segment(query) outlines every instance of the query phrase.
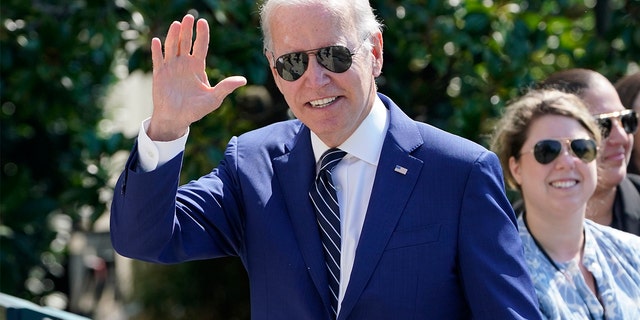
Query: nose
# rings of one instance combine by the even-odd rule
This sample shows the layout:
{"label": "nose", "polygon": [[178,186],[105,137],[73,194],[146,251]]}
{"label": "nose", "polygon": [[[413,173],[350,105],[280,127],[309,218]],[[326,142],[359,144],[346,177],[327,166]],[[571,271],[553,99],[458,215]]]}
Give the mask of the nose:
{"label": "nose", "polygon": [[319,87],[324,86],[329,83],[330,79],[327,73],[330,72],[319,63],[315,54],[309,54],[309,60],[307,69],[303,77],[306,77],[305,82],[309,87]]}
{"label": "nose", "polygon": [[628,143],[630,138],[633,135],[626,132],[619,118],[614,118],[616,119],[612,119],[612,123],[611,130],[609,135],[606,139],[606,144],[623,144]]}
{"label": "nose", "polygon": [[567,142],[563,144],[562,150],[555,161],[555,165],[557,169],[566,168],[571,168],[575,167],[575,161],[581,161],[570,149],[570,144],[569,146]]}

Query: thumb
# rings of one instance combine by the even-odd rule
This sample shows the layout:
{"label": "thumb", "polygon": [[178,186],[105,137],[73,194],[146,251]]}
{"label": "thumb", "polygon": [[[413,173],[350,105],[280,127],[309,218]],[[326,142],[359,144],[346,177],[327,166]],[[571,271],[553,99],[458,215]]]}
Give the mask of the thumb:
{"label": "thumb", "polygon": [[242,76],[232,76],[226,78],[222,80],[213,87],[213,92],[221,102],[224,98],[238,88],[247,84],[246,78]]}

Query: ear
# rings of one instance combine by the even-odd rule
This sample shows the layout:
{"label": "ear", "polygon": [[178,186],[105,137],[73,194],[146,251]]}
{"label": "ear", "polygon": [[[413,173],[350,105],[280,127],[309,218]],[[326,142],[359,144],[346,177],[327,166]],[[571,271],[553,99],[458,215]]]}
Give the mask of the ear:
{"label": "ear", "polygon": [[372,35],[373,48],[372,49],[373,60],[372,62],[373,66],[372,70],[375,77],[378,77],[382,73],[383,57],[383,40],[381,32],[377,32]]}
{"label": "ear", "polygon": [[515,181],[518,185],[522,185],[521,167],[519,161],[515,159],[512,155],[509,159],[509,169],[512,176]]}

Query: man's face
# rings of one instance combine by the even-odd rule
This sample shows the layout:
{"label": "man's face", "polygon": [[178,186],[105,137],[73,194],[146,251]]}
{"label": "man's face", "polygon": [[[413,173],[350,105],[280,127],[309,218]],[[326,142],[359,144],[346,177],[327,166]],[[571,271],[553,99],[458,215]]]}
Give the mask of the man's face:
{"label": "man's face", "polygon": [[[599,150],[598,163],[598,184],[600,189],[609,189],[615,187],[626,175],[626,170],[631,151],[633,144],[633,135],[625,132],[618,118],[612,120],[612,127],[608,137],[604,138]],[[613,85],[603,77],[598,77],[588,90],[583,92],[582,97],[591,114],[595,115],[608,113],[625,110]]]}
{"label": "man's face", "polygon": [[368,114],[374,102],[376,90],[374,79],[380,74],[382,63],[382,39],[380,34],[369,36],[374,45],[370,50],[362,46],[365,39],[359,39],[356,31],[344,25],[345,18],[342,22],[337,16],[321,4],[293,7],[283,7],[274,12],[271,22],[271,28],[273,43],[272,53],[267,52],[267,56],[272,67],[276,64],[274,59],[284,54],[309,50],[336,45],[344,46],[354,53],[352,65],[347,71],[340,73],[330,71],[318,63],[315,51],[309,54],[308,66],[300,78],[293,81],[284,80],[273,68],[272,73],[277,85],[295,116],[304,123],[330,147],[338,146],[350,136]]}

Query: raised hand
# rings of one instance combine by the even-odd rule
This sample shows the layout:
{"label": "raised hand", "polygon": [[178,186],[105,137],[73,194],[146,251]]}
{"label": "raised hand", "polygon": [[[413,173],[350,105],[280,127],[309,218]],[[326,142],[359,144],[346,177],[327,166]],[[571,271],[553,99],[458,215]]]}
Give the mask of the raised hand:
{"label": "raised hand", "polygon": [[193,15],[187,14],[181,22],[175,21],[171,24],[166,38],[163,56],[161,40],[153,37],[151,44],[153,67],[153,102],[154,108],[147,134],[154,141],[167,141],[174,140],[184,135],[190,124],[200,119],[220,107],[225,97],[239,87],[246,84],[246,78],[239,76],[225,78],[212,88],[205,71],[205,65],[209,42],[209,26],[205,19],[198,20],[196,28],[196,37],[192,47],[192,42],[194,19]]}

